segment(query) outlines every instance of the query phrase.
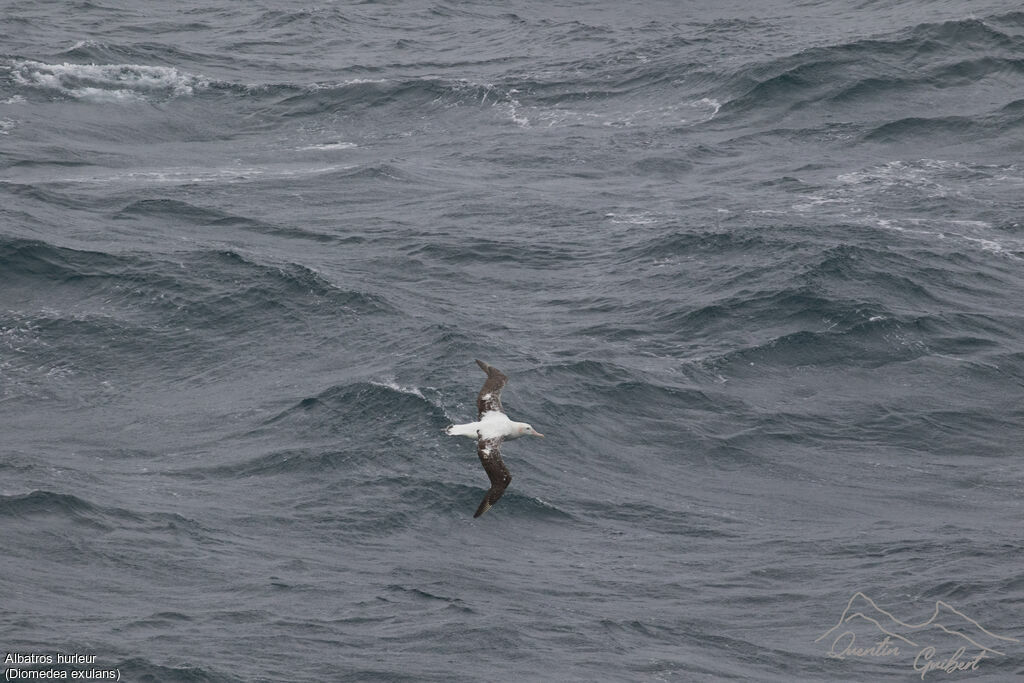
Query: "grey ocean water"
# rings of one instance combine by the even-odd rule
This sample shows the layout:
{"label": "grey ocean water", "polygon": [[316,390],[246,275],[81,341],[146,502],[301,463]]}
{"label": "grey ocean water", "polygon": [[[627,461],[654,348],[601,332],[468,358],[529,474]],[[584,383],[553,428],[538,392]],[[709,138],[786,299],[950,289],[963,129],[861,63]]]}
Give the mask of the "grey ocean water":
{"label": "grey ocean water", "polygon": [[[1024,675],[1024,401],[1024,15],[1018,2],[365,2],[155,2],[5,0],[0,12],[0,657],[54,657],[53,663],[8,658],[6,672],[118,671],[124,681],[655,681],[1010,680]],[[474,419],[480,357],[508,374],[505,409],[547,435],[503,446],[513,483],[492,511],[471,518],[488,482],[470,441],[443,435],[446,424]],[[56,662],[74,652],[96,660]]]}

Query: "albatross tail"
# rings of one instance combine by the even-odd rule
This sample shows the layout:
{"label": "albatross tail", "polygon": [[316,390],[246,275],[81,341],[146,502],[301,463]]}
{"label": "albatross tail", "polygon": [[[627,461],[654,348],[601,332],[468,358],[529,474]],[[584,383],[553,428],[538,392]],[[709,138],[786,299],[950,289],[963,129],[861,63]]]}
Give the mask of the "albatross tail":
{"label": "albatross tail", "polygon": [[478,425],[475,423],[467,423],[465,424],[453,424],[448,426],[445,431],[446,435],[459,436],[464,436],[476,439],[478,435]]}

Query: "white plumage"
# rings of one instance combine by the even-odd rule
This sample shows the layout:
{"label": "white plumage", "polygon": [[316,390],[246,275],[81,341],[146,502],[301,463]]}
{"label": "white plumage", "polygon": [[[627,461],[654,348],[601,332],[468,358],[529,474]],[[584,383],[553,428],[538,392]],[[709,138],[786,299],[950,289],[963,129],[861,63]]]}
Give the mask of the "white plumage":
{"label": "white plumage", "polygon": [[510,420],[504,413],[497,411],[487,411],[478,421],[450,426],[447,430],[448,435],[464,436],[476,439],[488,440],[501,438],[506,440],[518,438],[526,434],[534,434],[533,429],[529,424]]}

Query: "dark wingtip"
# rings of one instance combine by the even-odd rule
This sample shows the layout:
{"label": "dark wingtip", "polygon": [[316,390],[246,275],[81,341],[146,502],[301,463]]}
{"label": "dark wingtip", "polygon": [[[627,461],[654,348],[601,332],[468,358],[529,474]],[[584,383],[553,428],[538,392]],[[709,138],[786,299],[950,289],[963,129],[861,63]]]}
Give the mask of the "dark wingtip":
{"label": "dark wingtip", "polygon": [[479,517],[487,511],[491,506],[489,499],[489,492],[485,496],[483,500],[474,514],[474,519]]}
{"label": "dark wingtip", "polygon": [[477,361],[475,361],[482,370],[489,374],[489,370],[490,366],[486,363],[478,359],[475,360]]}

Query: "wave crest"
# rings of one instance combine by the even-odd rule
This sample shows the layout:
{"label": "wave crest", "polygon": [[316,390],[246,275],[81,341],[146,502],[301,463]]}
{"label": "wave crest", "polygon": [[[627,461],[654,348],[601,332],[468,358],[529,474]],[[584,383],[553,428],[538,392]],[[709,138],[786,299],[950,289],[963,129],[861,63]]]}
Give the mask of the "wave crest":
{"label": "wave crest", "polygon": [[51,64],[30,60],[16,60],[8,67],[14,84],[24,87],[43,90],[62,97],[98,101],[118,101],[140,99],[151,97],[164,98],[192,95],[195,91],[208,87],[209,83],[204,77],[180,71],[173,67],[130,64],[79,64],[66,62],[58,64]]}

